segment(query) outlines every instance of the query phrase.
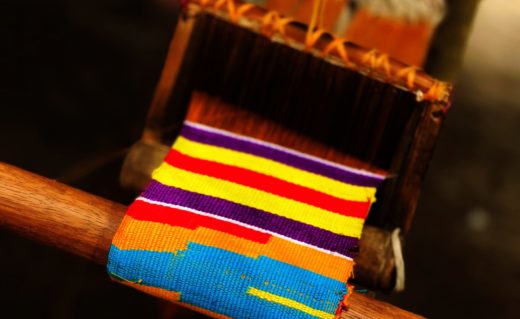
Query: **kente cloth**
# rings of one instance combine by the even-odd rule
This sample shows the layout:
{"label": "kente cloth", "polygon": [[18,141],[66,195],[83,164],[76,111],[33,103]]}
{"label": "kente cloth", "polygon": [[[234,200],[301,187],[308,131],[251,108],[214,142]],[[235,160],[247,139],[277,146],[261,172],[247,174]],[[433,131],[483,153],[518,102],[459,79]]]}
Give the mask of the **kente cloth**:
{"label": "kente cloth", "polygon": [[108,272],[116,280],[156,296],[182,304],[216,318],[244,318],[287,319],[335,318],[348,290],[347,281],[350,277],[364,221],[375,198],[376,191],[385,176],[339,164],[268,142],[191,121],[185,121],[182,129],[164,161],[154,172],[150,183],[139,197],[131,204],[113,240],[109,255]]}

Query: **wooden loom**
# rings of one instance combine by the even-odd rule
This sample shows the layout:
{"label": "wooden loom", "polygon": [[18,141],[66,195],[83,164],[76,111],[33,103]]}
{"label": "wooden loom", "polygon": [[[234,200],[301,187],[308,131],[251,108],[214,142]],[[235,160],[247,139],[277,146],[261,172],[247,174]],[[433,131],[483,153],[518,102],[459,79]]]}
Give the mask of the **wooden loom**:
{"label": "wooden loom", "polygon": [[[397,275],[396,260],[391,233],[398,227],[404,235],[410,229],[422,182],[442,123],[443,113],[449,102],[450,87],[433,79],[423,72],[394,60],[376,51],[364,49],[352,43],[342,43],[348,53],[347,60],[341,50],[330,50],[330,45],[339,42],[328,34],[317,40],[310,52],[319,56],[328,51],[327,64],[336,69],[338,64],[346,71],[353,69],[376,79],[374,86],[381,80],[410,94],[406,100],[412,110],[408,124],[403,128],[405,136],[393,138],[399,140],[392,155],[378,157],[396,178],[392,179],[378,196],[381,202],[371,213],[361,241],[361,252],[356,261],[355,280],[372,289],[390,291],[395,288]],[[232,21],[242,26],[245,32],[262,32],[262,25],[254,24],[271,14],[260,7],[250,7],[240,19],[229,14],[225,1],[190,1],[189,18],[179,20],[164,67],[149,113],[142,139],[132,147],[125,161],[121,175],[121,184],[139,191],[143,189],[150,177],[151,172],[163,159],[184,117],[184,113],[193,90],[212,91],[225,95],[226,93],[196,80],[189,80],[192,73],[202,73],[196,66],[209,57],[196,55],[196,43],[200,37],[206,37],[207,32],[203,25],[208,23],[215,29],[219,24],[223,28],[234,29],[233,25],[221,21]],[[283,50],[288,44],[301,50],[307,36],[307,30],[298,23],[288,23],[283,26],[284,34],[280,35],[267,29],[274,42]],[[218,66],[204,71],[208,78],[218,77],[224,70]],[[235,13],[241,3],[233,0]],[[227,43],[237,40],[231,36]],[[218,42],[216,46],[223,47],[227,46]],[[229,87],[240,86],[234,82]],[[224,56],[232,53],[223,51]],[[265,45],[270,45],[268,38]],[[278,44],[279,40],[286,44]]]}
{"label": "wooden loom", "polygon": [[[0,205],[1,222],[4,226],[46,243],[54,245],[99,263],[104,263],[111,238],[124,212],[125,207],[95,197],[2,164],[0,168],[2,179]],[[391,291],[395,280],[395,266],[392,256],[390,229],[399,226],[407,232],[419,194],[420,185],[435,142],[442,119],[441,113],[446,106],[448,96],[428,96],[434,86],[439,88],[439,84],[422,72],[410,69],[408,73],[400,72],[408,67],[395,61],[390,61],[388,71],[383,64],[378,64],[382,55],[373,51],[370,59],[365,59],[370,52],[347,42],[350,60],[364,72],[370,73],[374,77],[383,78],[402,88],[416,92],[420,96],[425,96],[420,118],[414,125],[412,143],[400,156],[399,168],[405,163],[406,168],[399,172],[399,178],[386,190],[385,200],[389,211],[398,212],[375,226],[366,227],[362,244],[362,252],[357,261],[356,278],[368,286]],[[135,146],[127,159],[122,177],[123,183],[139,188],[149,175],[156,162],[161,160],[173,135],[163,123],[172,102],[170,96],[182,64],[183,56],[175,53],[184,52],[191,36],[194,25],[193,19],[179,21],[159,86],[151,109],[142,141]],[[410,314],[385,304],[373,301],[355,294],[347,318],[369,318],[414,317]],[[287,24],[285,35],[296,42],[302,42],[307,32],[297,24]],[[267,12],[255,7],[244,16],[252,20],[266,16]],[[324,51],[334,40],[329,37],[316,42],[315,48]],[[214,1],[193,1],[190,5],[193,11],[198,11],[201,2],[207,6],[214,5]],[[344,59],[339,51],[333,52],[330,57],[335,63],[341,64]],[[226,20],[231,18],[217,9],[212,13]],[[179,122],[182,111],[177,108],[173,111],[175,120]],[[19,196],[28,193],[35,201],[28,200],[29,196]],[[19,180],[26,181],[21,190]],[[387,73],[393,73],[395,77],[389,78]],[[144,148],[148,155],[143,157]]]}

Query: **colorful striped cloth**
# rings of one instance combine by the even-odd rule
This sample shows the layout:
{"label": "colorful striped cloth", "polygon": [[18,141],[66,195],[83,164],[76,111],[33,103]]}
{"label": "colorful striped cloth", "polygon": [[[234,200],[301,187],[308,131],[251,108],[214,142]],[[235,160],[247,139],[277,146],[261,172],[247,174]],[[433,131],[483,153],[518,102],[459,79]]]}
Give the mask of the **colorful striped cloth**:
{"label": "colorful striped cloth", "polygon": [[113,241],[109,256],[108,271],[112,277],[153,295],[184,304],[217,318],[250,318],[287,319],[334,318],[347,290],[346,283],[350,275],[364,220],[375,198],[376,189],[385,177],[379,175],[343,166],[283,147],[226,131],[187,121],[162,165],[153,174],[153,179],[143,193],[130,207]]}

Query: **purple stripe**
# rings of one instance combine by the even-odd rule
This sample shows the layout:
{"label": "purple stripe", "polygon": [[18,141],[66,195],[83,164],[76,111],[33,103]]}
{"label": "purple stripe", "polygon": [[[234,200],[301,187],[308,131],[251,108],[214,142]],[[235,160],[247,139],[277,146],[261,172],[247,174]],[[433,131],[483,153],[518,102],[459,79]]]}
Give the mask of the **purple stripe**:
{"label": "purple stripe", "polygon": [[282,217],[257,209],[218,198],[187,191],[177,188],[164,185],[154,180],[152,180],[141,196],[147,199],[164,203],[182,206],[218,216],[224,217],[250,225],[291,238],[298,241],[341,254],[348,257],[353,258],[358,254],[358,239],[353,237],[345,236],[337,234],[286,218]]}
{"label": "purple stripe", "polygon": [[371,187],[378,187],[384,179],[373,176],[367,176],[348,171],[300,156],[286,152],[282,150],[244,140],[239,139],[214,132],[210,132],[184,123],[180,135],[190,140],[202,143],[234,150],[266,158],[307,171],[328,177],[336,180],[355,185]]}

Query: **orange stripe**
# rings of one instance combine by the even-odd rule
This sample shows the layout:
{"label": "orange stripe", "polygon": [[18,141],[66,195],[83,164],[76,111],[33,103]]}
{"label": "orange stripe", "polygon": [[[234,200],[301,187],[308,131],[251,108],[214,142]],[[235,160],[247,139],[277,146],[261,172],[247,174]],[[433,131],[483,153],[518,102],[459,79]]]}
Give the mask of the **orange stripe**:
{"label": "orange stripe", "polygon": [[263,256],[293,265],[339,281],[347,282],[352,266],[351,261],[287,241],[276,236],[272,236],[266,244],[254,242],[225,233],[200,227],[194,230],[166,225],[154,222],[136,220],[129,216],[125,216],[118,231],[114,237],[113,244],[120,249],[129,250],[148,250],[162,252],[173,252],[186,249],[189,242],[194,242],[205,245],[223,249],[253,258]]}

